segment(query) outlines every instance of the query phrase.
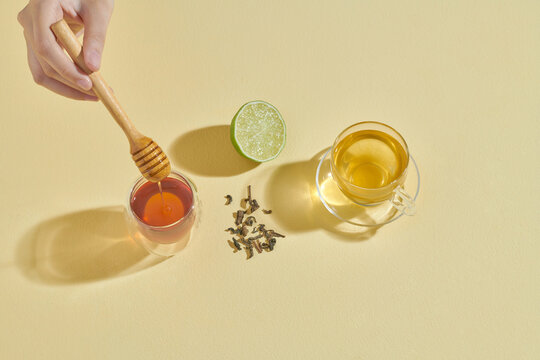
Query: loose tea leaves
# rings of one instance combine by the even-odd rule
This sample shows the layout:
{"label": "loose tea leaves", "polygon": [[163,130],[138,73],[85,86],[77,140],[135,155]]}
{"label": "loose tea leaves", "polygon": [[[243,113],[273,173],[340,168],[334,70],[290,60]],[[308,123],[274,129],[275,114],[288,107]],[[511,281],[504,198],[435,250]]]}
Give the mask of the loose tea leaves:
{"label": "loose tea leaves", "polygon": [[[284,238],[285,236],[270,229],[266,229],[265,223],[259,223],[253,213],[257,211],[260,207],[256,199],[252,198],[251,185],[247,186],[247,197],[241,199],[240,204],[242,208],[233,213],[235,227],[230,227],[224,230],[235,236],[232,240],[228,240],[230,247],[233,248],[233,252],[237,252],[243,249],[246,251],[246,258],[249,259],[254,256],[254,248],[259,255],[263,250],[268,252],[273,250],[277,241],[276,238]],[[224,205],[229,205],[232,201],[232,196],[226,195],[227,202]],[[261,210],[265,214],[271,214],[273,210]],[[248,234],[255,235],[249,237]]]}

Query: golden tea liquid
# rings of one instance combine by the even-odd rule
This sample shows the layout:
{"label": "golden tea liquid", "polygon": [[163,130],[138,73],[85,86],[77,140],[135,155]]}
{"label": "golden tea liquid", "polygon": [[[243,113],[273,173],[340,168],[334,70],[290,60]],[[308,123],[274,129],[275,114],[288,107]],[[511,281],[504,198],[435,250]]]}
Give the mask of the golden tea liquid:
{"label": "golden tea liquid", "polygon": [[368,129],[370,130],[360,130],[347,135],[333,147],[332,157],[334,177],[342,190],[348,197],[358,202],[371,203],[382,201],[389,197],[393,189],[380,189],[399,178],[408,166],[408,153],[398,140],[383,131]]}

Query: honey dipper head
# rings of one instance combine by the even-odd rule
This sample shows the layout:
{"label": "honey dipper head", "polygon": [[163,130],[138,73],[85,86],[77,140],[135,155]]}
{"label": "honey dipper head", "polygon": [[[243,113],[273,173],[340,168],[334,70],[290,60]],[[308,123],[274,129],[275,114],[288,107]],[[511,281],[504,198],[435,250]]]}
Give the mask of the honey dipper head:
{"label": "honey dipper head", "polygon": [[132,152],[132,157],[136,165],[145,179],[152,182],[157,182],[163,180],[169,175],[171,170],[170,163],[167,157],[160,147],[152,140],[149,138],[147,144],[141,147],[134,152]]}

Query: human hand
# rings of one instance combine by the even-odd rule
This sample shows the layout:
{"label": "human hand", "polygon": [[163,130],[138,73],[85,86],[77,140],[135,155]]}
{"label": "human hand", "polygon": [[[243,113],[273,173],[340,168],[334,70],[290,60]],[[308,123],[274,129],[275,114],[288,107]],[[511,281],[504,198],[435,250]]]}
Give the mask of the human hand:
{"label": "human hand", "polygon": [[64,18],[78,36],[84,31],[83,44],[83,54],[86,65],[90,70],[95,71],[99,70],[107,29],[113,8],[113,0],[30,0],[26,7],[19,12],[17,19],[24,29],[24,35],[26,42],[28,63],[35,82],[54,92],[73,99],[84,100],[98,100],[91,89],[92,83],[89,77],[72,62],[57,41],[49,26]]}

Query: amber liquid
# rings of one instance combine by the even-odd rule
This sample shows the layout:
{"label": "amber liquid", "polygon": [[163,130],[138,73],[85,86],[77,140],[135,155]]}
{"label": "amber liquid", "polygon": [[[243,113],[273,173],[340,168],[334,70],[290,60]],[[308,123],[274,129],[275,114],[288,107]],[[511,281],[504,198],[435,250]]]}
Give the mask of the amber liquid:
{"label": "amber liquid", "polygon": [[158,184],[148,182],[143,185],[137,190],[130,203],[132,209],[139,219],[145,223],[152,226],[164,226],[172,224],[183,218],[187,213],[193,204],[193,195],[191,190],[188,185],[179,180],[172,178],[166,178]]}
{"label": "amber liquid", "polygon": [[[395,138],[384,132],[376,130],[362,130],[350,134],[343,138],[334,148],[332,156],[334,170],[337,174],[336,180],[346,195],[356,200],[367,202],[380,201],[386,195],[376,191],[368,191],[382,188],[398,179],[404,172],[408,165],[408,155],[406,150]],[[363,188],[358,189],[353,186]]]}

